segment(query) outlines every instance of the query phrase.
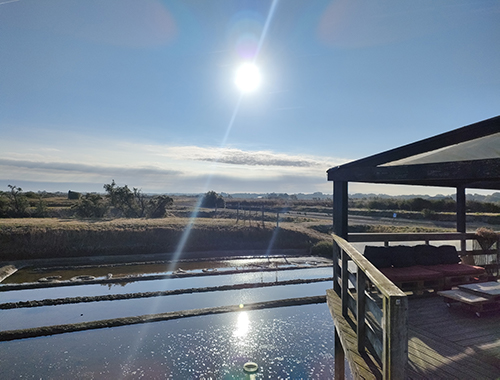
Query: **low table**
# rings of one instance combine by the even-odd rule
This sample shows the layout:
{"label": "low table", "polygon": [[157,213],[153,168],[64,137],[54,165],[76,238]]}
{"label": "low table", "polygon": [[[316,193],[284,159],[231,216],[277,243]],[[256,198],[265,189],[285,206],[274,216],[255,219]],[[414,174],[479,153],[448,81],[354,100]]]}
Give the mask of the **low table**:
{"label": "low table", "polygon": [[496,281],[489,281],[491,282],[477,283],[462,285],[457,286],[459,289],[481,295],[495,300],[500,302],[500,283]]}
{"label": "low table", "polygon": [[455,290],[439,291],[438,294],[443,297],[446,304],[450,307],[452,302],[458,302],[475,312],[478,317],[480,317],[481,313],[487,311],[500,310],[500,283],[495,281],[491,282],[477,283],[473,284],[461,285]]}

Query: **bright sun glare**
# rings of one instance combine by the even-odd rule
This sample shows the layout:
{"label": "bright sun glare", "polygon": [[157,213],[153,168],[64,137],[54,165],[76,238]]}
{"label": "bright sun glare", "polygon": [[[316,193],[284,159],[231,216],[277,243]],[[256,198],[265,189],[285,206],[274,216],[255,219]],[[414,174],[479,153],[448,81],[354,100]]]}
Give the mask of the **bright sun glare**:
{"label": "bright sun glare", "polygon": [[243,92],[249,92],[253,91],[259,87],[261,80],[260,72],[258,68],[255,64],[251,63],[245,63],[239,67],[236,73],[235,83],[239,89]]}

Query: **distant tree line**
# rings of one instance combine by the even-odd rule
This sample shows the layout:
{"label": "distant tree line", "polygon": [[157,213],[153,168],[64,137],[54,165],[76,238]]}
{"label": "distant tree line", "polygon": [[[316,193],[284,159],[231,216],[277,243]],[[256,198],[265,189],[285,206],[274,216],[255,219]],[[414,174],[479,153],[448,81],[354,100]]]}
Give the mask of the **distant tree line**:
{"label": "distant tree line", "polygon": [[[8,191],[0,191],[0,218],[29,217],[47,217],[54,214],[54,207],[62,207],[65,216],[75,216],[85,218],[121,217],[128,218],[161,218],[166,216],[174,201],[169,195],[153,195],[144,194],[139,188],[117,185],[113,179],[110,184],[103,184],[104,194],[90,193],[84,194],[71,190],[67,193],[67,199],[60,199],[66,194],[59,192],[55,193],[23,191],[20,187],[8,184]],[[332,204],[332,199],[299,199],[295,196],[284,193],[270,193],[254,198],[235,198],[226,193],[219,194],[214,191],[209,191],[201,196],[200,206],[206,208],[243,210],[259,212],[264,209],[268,212],[285,212],[289,210],[298,210],[302,212],[331,212]],[[426,216],[431,216],[441,212],[456,212],[456,202],[452,197],[434,198],[370,197],[361,198],[355,196],[349,199],[349,207],[353,209],[360,209],[390,211],[407,211],[420,212]],[[466,201],[467,212],[474,213],[500,213],[500,202],[479,201],[474,199]],[[47,205],[46,198],[57,197],[56,202],[50,201],[50,210]]]}
{"label": "distant tree line", "polygon": [[[418,197],[409,199],[383,198],[349,199],[349,207],[356,208],[363,208],[373,210],[400,211],[413,211],[422,212],[425,210],[429,210],[433,212],[456,212],[456,203],[454,199],[450,197],[438,199],[425,199]],[[500,204],[498,203],[473,201],[475,200],[466,201],[466,208],[467,212],[480,213],[500,213]]]}
{"label": "distant tree line", "polygon": [[21,188],[17,186],[8,184],[9,191],[4,192],[0,191],[0,217],[5,218],[39,217],[43,217],[47,216],[47,206],[45,201],[43,200],[44,192],[39,193],[29,192],[23,192]]}
{"label": "distant tree line", "polygon": [[[161,195],[149,196],[141,192],[141,189],[135,188],[130,189],[128,185],[118,186],[113,179],[110,184],[104,184],[105,195],[94,193],[88,193],[83,196],[79,196],[76,203],[72,207],[75,211],[76,215],[85,218],[101,218],[107,215],[115,217],[138,218],[161,218],[165,216],[169,207],[173,205],[173,199],[166,195]],[[68,198],[76,198],[75,192],[68,192]]]}
{"label": "distant tree line", "polygon": [[[91,193],[83,194],[73,191],[68,191],[68,199],[74,201],[71,206],[72,213],[77,217],[90,218],[101,218],[106,216],[115,217],[140,218],[161,218],[166,216],[168,208],[172,206],[174,200],[166,195],[157,195],[153,196],[147,195],[137,188],[130,189],[127,185],[118,186],[113,179],[110,184],[103,185],[106,194]],[[60,196],[64,193],[52,194],[44,192],[23,192],[21,187],[13,185],[8,185],[9,191],[0,191],[0,218],[49,217],[49,212],[45,198],[52,196]]]}

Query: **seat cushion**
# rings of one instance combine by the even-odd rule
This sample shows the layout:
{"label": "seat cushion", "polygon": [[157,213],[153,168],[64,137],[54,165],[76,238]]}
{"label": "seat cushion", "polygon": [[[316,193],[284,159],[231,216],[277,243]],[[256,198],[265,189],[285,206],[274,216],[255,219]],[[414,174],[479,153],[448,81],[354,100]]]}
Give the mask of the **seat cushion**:
{"label": "seat cushion", "polygon": [[439,246],[437,247],[438,255],[439,255],[441,260],[440,264],[456,264],[460,263],[461,260],[458,254],[456,247],[451,245],[442,245],[444,246]]}
{"label": "seat cushion", "polygon": [[434,280],[442,278],[443,277],[442,273],[419,266],[411,266],[413,267],[395,268],[383,268],[379,269],[383,274],[393,282],[419,281]]}
{"label": "seat cushion", "polygon": [[438,247],[429,245],[418,245],[414,247],[414,256],[416,261],[418,265],[426,266],[442,264],[440,256],[438,251]]}
{"label": "seat cushion", "polygon": [[413,247],[409,246],[394,246],[390,248],[391,260],[393,267],[398,268],[415,266],[417,263],[414,256],[414,251]]}
{"label": "seat cushion", "polygon": [[374,266],[378,268],[382,268],[391,267],[392,263],[391,258],[390,247],[376,246],[366,246],[364,252],[365,258],[369,260]]}
{"label": "seat cushion", "polygon": [[463,264],[443,264],[439,265],[435,265],[427,267],[423,267],[421,268],[439,272],[445,276],[449,276],[472,275],[480,275],[485,273],[485,269],[481,267]]}

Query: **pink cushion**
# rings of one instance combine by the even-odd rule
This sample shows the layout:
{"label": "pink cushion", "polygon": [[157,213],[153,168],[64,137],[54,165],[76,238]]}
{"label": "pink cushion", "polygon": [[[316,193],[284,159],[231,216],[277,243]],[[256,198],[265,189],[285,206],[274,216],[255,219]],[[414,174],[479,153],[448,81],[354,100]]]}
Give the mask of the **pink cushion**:
{"label": "pink cushion", "polygon": [[394,268],[384,268],[378,269],[388,278],[394,282],[398,282],[426,280],[432,280],[439,279],[444,276],[439,272],[425,268],[421,266],[410,266],[412,267]]}
{"label": "pink cushion", "polygon": [[425,269],[430,269],[441,273],[446,276],[474,275],[479,275],[485,273],[485,269],[481,267],[463,264],[439,264],[441,265],[425,266],[421,267]]}

